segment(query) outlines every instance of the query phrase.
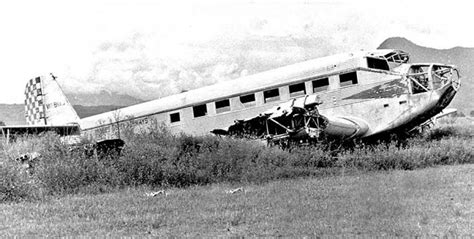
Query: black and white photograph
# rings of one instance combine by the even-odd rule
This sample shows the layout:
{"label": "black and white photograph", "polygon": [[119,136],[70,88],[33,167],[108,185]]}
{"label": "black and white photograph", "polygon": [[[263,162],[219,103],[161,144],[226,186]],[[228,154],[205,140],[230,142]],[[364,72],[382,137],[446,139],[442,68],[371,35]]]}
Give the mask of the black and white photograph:
{"label": "black and white photograph", "polygon": [[35,238],[39,237],[228,238],[260,237],[313,238],[421,237],[426,238],[469,238],[474,236],[474,66],[474,4],[468,1],[282,0],[94,0],[72,1],[48,0],[18,0],[0,3],[0,189],[0,237]]}

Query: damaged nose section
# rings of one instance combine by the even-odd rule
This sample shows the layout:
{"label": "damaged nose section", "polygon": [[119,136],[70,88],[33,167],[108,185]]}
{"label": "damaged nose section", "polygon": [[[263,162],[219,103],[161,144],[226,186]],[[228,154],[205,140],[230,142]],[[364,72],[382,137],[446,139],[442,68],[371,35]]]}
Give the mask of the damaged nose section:
{"label": "damaged nose section", "polygon": [[460,76],[458,71],[455,66],[439,65],[433,65],[431,71],[431,76],[433,84],[433,89],[435,90],[444,88],[446,85],[450,85],[456,91],[458,91],[460,87]]}
{"label": "damaged nose section", "polygon": [[459,89],[461,84],[460,76],[458,71],[455,66],[439,65],[433,65],[431,71],[431,78],[434,91],[440,96],[438,101],[435,107],[441,110],[448,106],[452,100]]}
{"label": "damaged nose section", "polygon": [[459,73],[455,66],[450,65],[434,64],[412,64],[408,71],[407,77],[411,84],[411,88],[412,94],[424,93],[425,92],[437,91],[440,93],[443,93],[439,91],[452,91],[457,92],[460,86],[460,78]]}

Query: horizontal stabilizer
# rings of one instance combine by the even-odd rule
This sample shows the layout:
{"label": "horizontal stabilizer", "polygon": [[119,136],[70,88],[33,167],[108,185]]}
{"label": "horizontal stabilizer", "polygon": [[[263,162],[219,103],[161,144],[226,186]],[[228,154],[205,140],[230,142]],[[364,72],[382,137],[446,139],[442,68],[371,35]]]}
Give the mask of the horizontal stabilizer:
{"label": "horizontal stabilizer", "polygon": [[35,135],[40,134],[46,132],[54,132],[61,136],[76,135],[80,134],[80,129],[79,125],[75,124],[76,125],[58,125],[54,126],[44,125],[17,125],[5,126],[1,126],[0,129],[4,137],[11,135],[26,135],[24,134]]}

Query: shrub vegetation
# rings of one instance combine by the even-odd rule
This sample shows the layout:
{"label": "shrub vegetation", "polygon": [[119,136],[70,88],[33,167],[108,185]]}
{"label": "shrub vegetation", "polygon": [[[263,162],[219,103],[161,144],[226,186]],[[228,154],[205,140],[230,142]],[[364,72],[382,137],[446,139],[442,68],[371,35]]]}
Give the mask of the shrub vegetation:
{"label": "shrub vegetation", "polygon": [[[50,195],[61,195],[80,192],[91,193],[98,193],[116,188],[141,186],[156,187],[179,187],[220,182],[241,182],[260,183],[277,179],[324,175],[355,170],[389,170],[398,169],[409,170],[436,165],[473,163],[473,130],[462,126],[452,126],[435,129],[426,135],[374,144],[355,143],[352,147],[330,147],[323,145],[296,147],[289,150],[282,150],[276,147],[268,147],[260,142],[211,136],[197,137],[186,135],[173,135],[166,128],[157,126],[154,130],[138,134],[124,133],[129,140],[121,155],[113,155],[103,158],[87,155],[81,148],[89,142],[85,141],[73,148],[63,143],[56,135],[48,134],[40,137],[20,138],[14,143],[0,145],[2,152],[0,156],[0,201],[40,199]],[[35,151],[41,154],[41,158],[34,166],[34,171],[25,171],[25,165],[15,160],[21,153]]]}

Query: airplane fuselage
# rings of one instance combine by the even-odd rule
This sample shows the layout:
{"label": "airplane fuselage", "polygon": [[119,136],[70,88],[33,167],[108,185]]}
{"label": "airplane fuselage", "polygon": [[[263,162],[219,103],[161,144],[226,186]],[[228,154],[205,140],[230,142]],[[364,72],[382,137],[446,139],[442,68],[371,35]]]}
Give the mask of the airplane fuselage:
{"label": "airplane fuselage", "polygon": [[[354,128],[367,127],[356,136],[365,137],[393,130],[409,129],[425,121],[438,113],[449,104],[457,90],[452,78],[457,80],[457,72],[454,67],[441,64],[409,64],[405,62],[392,62],[378,54],[363,52],[336,55],[317,59],[242,78],[213,85],[170,96],[83,119],[79,123],[83,132],[97,139],[120,138],[120,132],[131,126],[134,131],[149,130],[152,124],[164,124],[174,133],[184,132],[195,135],[204,135],[215,129],[226,128],[236,120],[242,120],[253,117],[293,98],[305,97],[305,95],[315,95],[323,102],[318,107],[320,114],[329,118],[333,124],[326,129],[326,134],[345,137],[355,136]],[[442,72],[441,78],[433,72]]]}

